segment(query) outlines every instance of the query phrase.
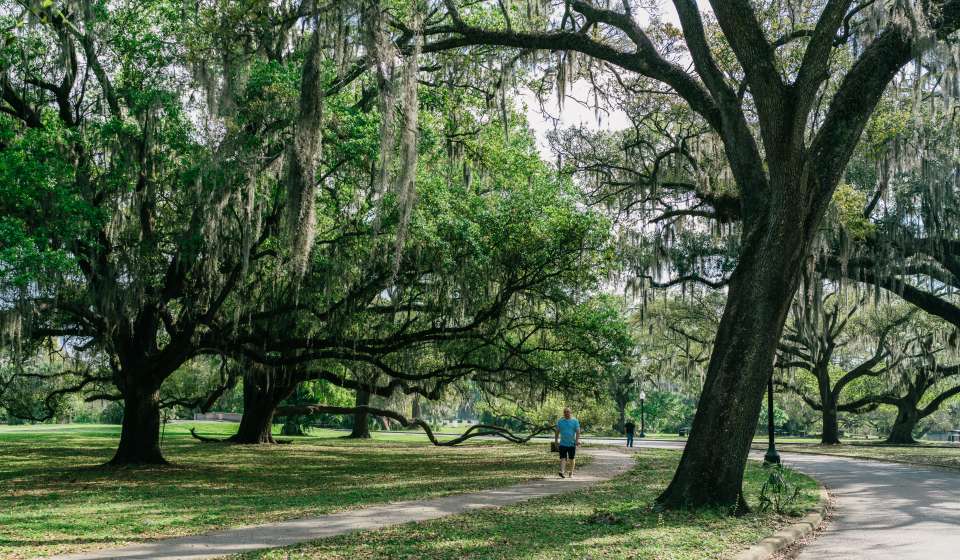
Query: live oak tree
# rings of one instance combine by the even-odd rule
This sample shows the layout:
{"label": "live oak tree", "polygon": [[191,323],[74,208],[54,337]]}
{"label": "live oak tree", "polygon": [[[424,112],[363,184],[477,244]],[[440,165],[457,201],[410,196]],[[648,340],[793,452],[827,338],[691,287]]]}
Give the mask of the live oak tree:
{"label": "live oak tree", "polygon": [[[433,192],[426,184],[419,186],[420,202],[414,211],[405,250],[393,275],[388,267],[335,298],[325,299],[320,289],[313,289],[309,268],[299,288],[315,295],[303,299],[296,308],[270,307],[240,328],[243,334],[226,337],[225,351],[242,352],[244,357],[284,373],[269,383],[274,387],[289,387],[310,379],[320,379],[364,394],[388,398],[397,391],[436,400],[450,384],[467,379],[488,391],[505,394],[506,387],[545,388],[574,387],[604,379],[604,369],[629,352],[630,342],[616,307],[591,301],[589,294],[599,279],[605,237],[591,220],[542,184],[530,193],[527,186],[499,184],[492,191],[479,194],[461,190],[457,198],[466,204],[443,209],[435,204],[452,202],[448,186]],[[432,241],[419,236],[422,227],[431,230]],[[361,416],[367,403],[359,402]]]}
{"label": "live oak tree", "polygon": [[[683,56],[692,62],[695,73],[686,71],[681,58],[668,50],[669,40],[651,36],[638,21],[629,4],[613,10],[578,0],[561,4],[562,13],[537,3],[549,17],[524,19],[515,11],[507,17],[479,16],[487,6],[446,1],[446,20],[425,25],[424,53],[486,45],[555,52],[642,75],[667,86],[704,120],[721,142],[736,190],[742,229],[737,266],[730,278],[728,298],[690,440],[672,483],[657,501],[664,507],[712,505],[743,506],[742,475],[763,392],[791,300],[824,214],[863,129],[888,84],[900,70],[950,36],[960,24],[960,1],[929,1],[913,3],[834,1],[799,3],[791,9],[755,5],[745,0],[711,1],[716,27],[703,17],[695,1],[675,0],[686,49]],[[725,42],[736,63],[718,62],[712,42]],[[843,54],[854,58],[847,67],[838,60]],[[783,26],[788,32],[782,37],[773,34]],[[718,28],[722,35],[707,34]],[[784,25],[763,25],[775,21]]]}
{"label": "live oak tree", "polygon": [[244,371],[243,380],[243,413],[236,434],[230,437],[228,441],[247,444],[266,443],[275,443],[272,430],[275,410],[279,403],[291,396],[299,383],[306,379],[300,370],[294,367],[286,368],[280,367],[270,368],[249,360],[240,360]]}
{"label": "live oak tree", "polygon": [[[30,337],[69,336],[83,344],[93,344],[109,357],[109,369],[81,376],[79,387],[101,382],[114,385],[124,399],[124,425],[114,464],[164,462],[159,450],[159,389],[162,381],[193,355],[193,337],[222,302],[222,296],[237,280],[240,256],[232,250],[219,251],[217,244],[236,233],[203,220],[202,207],[226,203],[237,188],[236,177],[206,174],[201,162],[214,156],[190,138],[191,126],[175,94],[184,82],[163,72],[175,63],[174,53],[157,35],[132,38],[146,27],[145,16],[153,11],[118,8],[107,15],[89,2],[62,8],[48,4],[24,9],[17,15],[28,24],[9,28],[3,88],[6,129],[12,149],[4,151],[14,179],[39,211],[15,214],[41,248],[57,251],[73,262],[54,277],[37,276],[24,293],[13,318]],[[83,211],[73,214],[75,236],[67,237],[45,227],[45,213],[59,218],[77,208]],[[52,184],[66,205],[45,205],[43,189]],[[179,219],[161,219],[168,211]]]}
{"label": "live oak tree", "polygon": [[349,437],[359,439],[369,439],[371,436],[369,429],[369,415],[367,410],[370,405],[370,394],[368,390],[359,387],[356,392],[354,407],[358,410],[353,416],[353,424]]}
{"label": "live oak tree", "polygon": [[920,366],[910,372],[905,373],[900,391],[889,393],[873,400],[896,407],[897,415],[887,439],[887,443],[906,444],[916,443],[914,436],[919,423],[934,413],[947,401],[960,393],[960,386],[957,382],[957,375],[960,375],[960,365],[955,364],[947,366],[938,365],[934,367]]}
{"label": "live oak tree", "polygon": [[[353,59],[319,38],[327,33],[316,2],[276,5],[268,1],[186,6],[162,0],[132,3],[88,1],[3,3],[4,34],[2,94],[3,172],[12,188],[4,190],[4,294],[17,296],[2,312],[11,338],[67,337],[70,343],[104,356],[107,368],[76,372],[74,390],[106,390],[124,402],[123,429],[113,464],[164,463],[159,447],[161,385],[189,359],[208,351],[203,342],[234,289],[258,280],[247,275],[253,262],[269,253],[268,240],[287,237],[300,242],[309,235],[300,214],[312,212],[309,204],[284,204],[300,195],[303,181],[315,178],[302,170],[319,156],[320,97],[354,78]],[[293,133],[297,150],[286,148]],[[294,104],[273,102],[293,98]]]}
{"label": "live oak tree", "polygon": [[927,418],[960,394],[960,366],[958,362],[956,333],[950,325],[932,316],[917,315],[900,327],[891,338],[895,338],[894,357],[896,364],[882,379],[882,384],[871,393],[861,398],[861,402],[895,407],[897,412],[887,439],[888,443],[908,444],[915,443],[914,435],[920,422]]}
{"label": "live oak tree", "polygon": [[[831,291],[820,278],[805,276],[803,286],[791,311],[779,349],[777,367],[781,370],[801,371],[813,378],[814,390],[808,391],[806,384],[785,372],[776,378],[775,384],[787,389],[800,396],[808,405],[822,414],[821,444],[839,444],[839,412],[859,413],[877,406],[872,396],[846,395],[844,391],[860,380],[871,378],[875,379],[889,373],[898,362],[889,348],[888,335],[911,317],[909,312],[899,316],[886,317],[876,325],[870,325],[869,320],[856,317],[858,311],[865,315],[862,308],[863,303],[853,291],[836,289]],[[865,324],[851,325],[859,320]]]}
{"label": "live oak tree", "polygon": [[357,392],[357,435],[362,437],[369,396],[387,398],[398,393],[438,399],[449,385],[468,379],[476,386],[494,392],[580,386],[604,379],[604,368],[629,351],[629,337],[614,305],[592,297],[610,264],[608,223],[598,213],[578,208],[578,192],[541,162],[524,122],[511,110],[504,112],[505,121],[491,123],[478,116],[485,100],[463,87],[421,89],[415,181],[418,202],[406,213],[399,197],[380,197],[375,187],[378,168],[368,162],[386,160],[381,135],[384,115],[355,109],[366,95],[362,79],[326,106],[333,142],[319,168],[326,186],[315,194],[316,231],[310,257],[301,270],[293,272],[284,264],[292,258],[284,248],[258,260],[250,274],[271,279],[236,290],[225,305],[230,308],[203,343],[250,365],[244,382],[245,417],[233,442],[269,443],[272,418],[280,403],[301,383],[317,379]]}

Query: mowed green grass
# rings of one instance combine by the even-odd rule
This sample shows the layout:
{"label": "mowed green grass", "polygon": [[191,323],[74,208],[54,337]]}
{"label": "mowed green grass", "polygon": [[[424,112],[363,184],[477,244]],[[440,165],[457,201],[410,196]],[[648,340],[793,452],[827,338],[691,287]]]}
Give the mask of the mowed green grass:
{"label": "mowed green grass", "polygon": [[949,447],[941,443],[919,443],[915,445],[889,445],[881,443],[845,443],[838,445],[807,444],[803,445],[777,444],[781,451],[792,452],[824,454],[890,461],[957,469],[960,469],[960,447]]}
{"label": "mowed green grass", "polygon": [[377,435],[373,441],[345,440],[342,432],[319,431],[310,437],[294,438],[291,445],[238,446],[201,443],[189,437],[188,428],[195,425],[205,435],[227,435],[236,430],[236,424],[198,422],[167,425],[162,449],[173,466],[160,468],[113,468],[100,466],[112,457],[120,427],[92,425],[0,426],[0,559],[18,559],[118,545],[169,536],[201,533],[222,528],[296,518],[396,500],[422,498],[509,485],[553,472],[554,462],[544,443],[525,445],[482,443],[443,448],[404,436]]}
{"label": "mowed green grass", "polygon": [[[542,560],[569,559],[619,559],[696,560],[730,557],[772,533],[781,526],[794,520],[792,516],[756,512],[734,518],[721,511],[655,512],[651,506],[655,498],[668,484],[681,455],[678,450],[644,449],[638,453],[638,465],[622,476],[574,494],[545,498],[510,507],[453,516],[437,520],[342,536],[297,546],[243,555],[234,558],[279,560],[298,559],[351,560],[437,559],[442,560],[519,559]],[[796,515],[817,504],[819,499],[816,483],[808,477],[788,471],[788,480],[801,488],[800,497],[793,507]],[[756,505],[760,489],[768,474],[758,463],[750,462],[746,473],[745,494],[751,505]],[[598,516],[597,512],[609,512],[614,517]],[[598,522],[604,517],[613,523]]]}

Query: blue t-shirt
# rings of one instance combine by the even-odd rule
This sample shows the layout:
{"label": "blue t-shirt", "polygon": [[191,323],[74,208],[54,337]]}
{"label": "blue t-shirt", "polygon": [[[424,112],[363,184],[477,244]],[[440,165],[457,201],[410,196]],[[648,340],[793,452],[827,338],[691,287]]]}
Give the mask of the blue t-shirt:
{"label": "blue t-shirt", "polygon": [[571,417],[570,419],[562,418],[558,420],[556,425],[560,435],[559,442],[559,446],[572,447],[576,445],[576,434],[580,427],[579,421],[575,418]]}

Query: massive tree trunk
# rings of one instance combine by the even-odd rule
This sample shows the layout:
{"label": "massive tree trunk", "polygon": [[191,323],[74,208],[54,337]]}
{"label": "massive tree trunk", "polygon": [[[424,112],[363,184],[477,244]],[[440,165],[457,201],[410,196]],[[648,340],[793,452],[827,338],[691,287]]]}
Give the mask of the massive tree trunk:
{"label": "massive tree trunk", "polygon": [[[348,437],[350,438],[367,439],[371,438],[368,422],[368,413],[365,408],[355,413],[353,419],[353,427],[352,431]],[[357,389],[355,402],[357,407],[364,407],[369,405],[370,399],[370,392]]]}
{"label": "massive tree trunk", "polygon": [[914,406],[898,406],[898,414],[886,442],[894,444],[916,444],[913,434],[920,419],[920,414]]}
{"label": "massive tree trunk", "polygon": [[658,499],[660,506],[672,509],[706,506],[722,506],[737,512],[748,511],[742,492],[742,481],[748,452],[754,436],[765,388],[772,371],[774,356],[791,302],[798,284],[800,268],[808,252],[811,223],[798,214],[796,205],[784,200],[770,201],[775,210],[769,220],[745,225],[743,248],[740,261],[730,279],[728,298],[715,340],[713,351],[689,439],[672,482]]}
{"label": "massive tree trunk", "polygon": [[829,374],[828,364],[821,364],[818,368],[816,374],[818,381],[822,411],[822,423],[821,444],[832,445],[840,443],[839,437],[838,416],[838,404],[832,389]]}
{"label": "massive tree trunk", "polygon": [[821,444],[830,445],[840,444],[838,421],[838,412],[836,402],[831,400],[829,403],[824,403],[822,414],[822,423],[823,425],[821,437]]}
{"label": "massive tree trunk", "polygon": [[124,404],[124,413],[120,441],[114,456],[109,464],[114,465],[158,465],[167,464],[160,449],[160,401],[159,388],[152,385],[137,384],[135,379],[129,379],[123,392]]}
{"label": "massive tree trunk", "polygon": [[244,409],[240,425],[236,434],[228,440],[234,443],[247,444],[276,443],[272,436],[272,428],[275,411],[279,404],[291,395],[298,384],[292,379],[272,371],[264,371],[256,366],[252,366],[244,380]]}

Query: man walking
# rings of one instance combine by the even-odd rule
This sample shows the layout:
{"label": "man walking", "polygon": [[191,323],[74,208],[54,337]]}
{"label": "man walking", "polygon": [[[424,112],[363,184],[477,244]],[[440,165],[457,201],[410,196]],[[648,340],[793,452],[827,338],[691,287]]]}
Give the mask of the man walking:
{"label": "man walking", "polygon": [[624,428],[626,436],[626,447],[633,447],[634,436],[636,427],[632,420],[628,420],[624,425]]}
{"label": "man walking", "polygon": [[558,420],[556,425],[555,442],[558,446],[560,457],[560,465],[559,476],[564,479],[566,471],[566,477],[572,477],[575,469],[575,459],[576,449],[580,444],[580,440],[581,430],[579,421],[572,416],[570,408],[566,407],[563,411],[563,418]]}

